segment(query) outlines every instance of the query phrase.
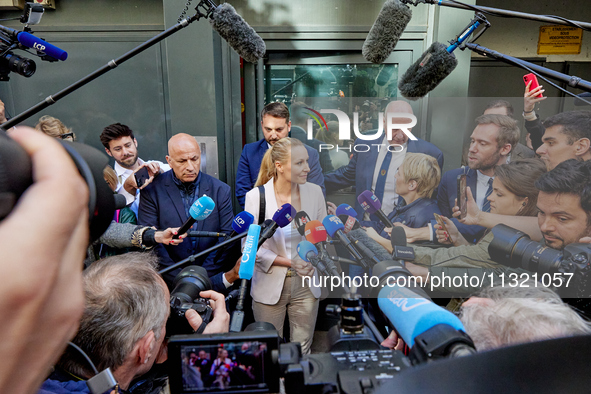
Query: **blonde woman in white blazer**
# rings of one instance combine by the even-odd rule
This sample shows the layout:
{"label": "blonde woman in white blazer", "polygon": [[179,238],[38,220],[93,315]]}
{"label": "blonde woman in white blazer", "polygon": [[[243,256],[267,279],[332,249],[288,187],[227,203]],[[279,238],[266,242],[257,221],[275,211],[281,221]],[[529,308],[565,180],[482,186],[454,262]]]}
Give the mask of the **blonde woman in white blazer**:
{"label": "blonde woman in white blazer", "polygon": [[[272,323],[281,335],[286,311],[289,315],[291,341],[301,343],[304,355],[310,351],[318,309],[318,298],[320,294],[320,288],[311,288],[303,285],[303,278],[295,272],[292,264],[303,263],[297,255],[296,246],[304,238],[298,233],[293,222],[290,226],[277,230],[273,237],[265,242],[258,251],[251,289],[254,315],[257,321],[266,321]],[[312,220],[321,220],[327,215],[324,197],[319,186],[305,182],[309,171],[307,150],[299,140],[285,137],[275,143],[266,153],[262,161],[260,172],[254,188],[246,194],[245,210],[254,215],[256,224],[259,218],[260,196],[258,186],[264,185],[265,197],[265,219],[272,218],[277,209],[288,202],[298,211],[305,211]]]}

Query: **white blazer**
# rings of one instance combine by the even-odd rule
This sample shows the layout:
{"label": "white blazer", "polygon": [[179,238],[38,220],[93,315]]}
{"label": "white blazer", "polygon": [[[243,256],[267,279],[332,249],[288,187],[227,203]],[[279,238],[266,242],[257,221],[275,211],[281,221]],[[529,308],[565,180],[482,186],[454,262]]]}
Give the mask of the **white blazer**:
{"label": "white blazer", "polygon": [[[297,256],[296,245],[305,238],[295,231],[291,241],[292,256],[287,256],[285,238],[282,231],[277,231],[272,238],[268,239],[261,247],[258,252],[251,287],[251,294],[254,300],[264,304],[273,305],[279,302],[288,267],[272,266],[273,262],[278,255],[292,259]],[[299,185],[302,210],[306,212],[311,220],[323,220],[327,215],[325,200],[321,189],[317,184],[307,183]],[[273,184],[275,179],[272,179],[264,185],[265,195],[265,219],[271,219],[279,207],[276,200]],[[259,187],[250,190],[246,195],[245,204],[245,209],[255,217],[254,223],[258,224],[260,202]],[[311,287],[311,291],[316,298],[320,297],[321,289]]]}

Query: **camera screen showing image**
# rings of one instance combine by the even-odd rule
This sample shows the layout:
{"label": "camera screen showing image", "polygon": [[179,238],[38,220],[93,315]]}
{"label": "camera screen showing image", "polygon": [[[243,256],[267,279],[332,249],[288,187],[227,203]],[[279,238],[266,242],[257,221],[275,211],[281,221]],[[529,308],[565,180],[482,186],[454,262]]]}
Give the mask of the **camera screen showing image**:
{"label": "camera screen showing image", "polygon": [[277,335],[265,338],[249,335],[247,339],[245,333],[239,333],[239,337],[232,338],[232,334],[225,334],[226,338],[203,336],[196,337],[192,340],[172,341],[174,348],[169,347],[169,359],[172,363],[171,380],[171,389],[176,393],[231,392],[268,392],[275,388],[278,381],[278,375],[271,359],[271,350],[277,349],[278,343]]}

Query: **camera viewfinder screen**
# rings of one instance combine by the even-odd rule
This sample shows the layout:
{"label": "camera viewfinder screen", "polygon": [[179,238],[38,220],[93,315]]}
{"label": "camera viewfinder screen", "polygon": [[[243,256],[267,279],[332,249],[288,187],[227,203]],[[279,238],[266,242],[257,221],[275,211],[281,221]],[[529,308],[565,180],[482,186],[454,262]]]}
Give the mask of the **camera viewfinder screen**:
{"label": "camera viewfinder screen", "polygon": [[231,343],[223,343],[218,345],[192,346],[181,346],[183,391],[218,391],[230,389],[237,390],[262,389],[266,388],[264,376],[265,364],[265,359],[267,352],[267,346],[265,342],[249,341]]}

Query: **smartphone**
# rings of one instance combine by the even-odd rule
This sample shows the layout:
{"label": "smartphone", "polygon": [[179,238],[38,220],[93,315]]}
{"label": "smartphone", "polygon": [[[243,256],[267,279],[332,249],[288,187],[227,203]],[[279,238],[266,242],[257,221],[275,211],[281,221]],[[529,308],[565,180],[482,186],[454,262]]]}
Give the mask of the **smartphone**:
{"label": "smartphone", "polygon": [[464,219],[467,213],[467,208],[466,179],[466,175],[462,174],[457,176],[457,203],[460,210],[460,219]]}
{"label": "smartphone", "polygon": [[438,224],[442,227],[443,231],[444,231],[448,234],[446,238],[450,243],[453,243],[449,235],[449,231],[447,229],[441,216],[440,214],[434,213],[434,216]]}
{"label": "smartphone", "polygon": [[134,174],[137,186],[137,188],[141,188],[144,184],[149,178],[149,174],[148,169],[147,167],[143,167]]}
{"label": "smartphone", "polygon": [[[529,89],[530,91],[540,86],[539,85],[536,75],[532,73],[529,73],[523,77],[525,85],[527,86],[527,85],[531,80],[532,82],[532,83]],[[542,98],[543,96],[543,94],[541,93],[536,96]]]}

